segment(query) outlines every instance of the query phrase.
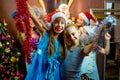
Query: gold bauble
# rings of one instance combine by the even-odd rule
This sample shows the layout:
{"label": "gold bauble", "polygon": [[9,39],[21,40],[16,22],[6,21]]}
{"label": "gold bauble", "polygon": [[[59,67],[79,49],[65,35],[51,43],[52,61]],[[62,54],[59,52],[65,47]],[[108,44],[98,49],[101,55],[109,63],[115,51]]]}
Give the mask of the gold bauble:
{"label": "gold bauble", "polygon": [[10,60],[11,60],[11,62],[15,63],[16,61],[16,57],[12,56]]}
{"label": "gold bauble", "polygon": [[0,41],[0,47],[2,47],[2,43]]}
{"label": "gold bauble", "polygon": [[6,41],[6,45],[9,45],[11,43],[7,42]]}
{"label": "gold bauble", "polygon": [[14,40],[12,40],[12,43],[14,43]]}
{"label": "gold bauble", "polygon": [[0,22],[0,27],[2,25]]}
{"label": "gold bauble", "polygon": [[18,54],[16,55],[21,56],[21,53],[19,52],[16,53]]}
{"label": "gold bauble", "polygon": [[11,71],[11,75],[14,76],[16,74],[12,72]]}
{"label": "gold bauble", "polygon": [[7,37],[11,37],[8,33]]}
{"label": "gold bauble", "polygon": [[19,60],[19,58],[16,58],[17,63]]}
{"label": "gold bauble", "polygon": [[14,78],[15,80],[19,80],[20,77],[16,76]]}

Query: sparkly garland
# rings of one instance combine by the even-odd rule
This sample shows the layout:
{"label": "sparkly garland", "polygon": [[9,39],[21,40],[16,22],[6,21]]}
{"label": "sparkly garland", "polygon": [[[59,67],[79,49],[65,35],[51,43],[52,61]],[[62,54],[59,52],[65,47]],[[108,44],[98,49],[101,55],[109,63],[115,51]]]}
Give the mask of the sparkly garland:
{"label": "sparkly garland", "polygon": [[30,55],[30,41],[31,37],[30,30],[30,25],[29,18],[30,16],[28,11],[27,2],[26,1],[28,0],[16,0],[17,9],[17,13],[15,19],[16,23],[16,27],[20,30],[22,30],[20,31],[25,33],[24,47],[23,45],[23,47],[24,53],[27,59],[27,62],[30,63],[31,62]]}

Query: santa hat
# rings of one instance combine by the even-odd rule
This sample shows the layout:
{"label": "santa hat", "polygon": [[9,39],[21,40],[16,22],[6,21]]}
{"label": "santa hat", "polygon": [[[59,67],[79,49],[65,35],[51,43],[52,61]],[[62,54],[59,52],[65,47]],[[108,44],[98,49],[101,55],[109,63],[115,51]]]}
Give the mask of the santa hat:
{"label": "santa hat", "polygon": [[97,26],[84,26],[83,28],[86,30],[90,37],[91,35],[91,37],[95,36],[95,34],[98,28]]}
{"label": "santa hat", "polygon": [[66,25],[68,21],[66,16],[63,12],[55,11],[56,12],[49,13],[46,18],[47,20],[47,26],[50,27],[51,27],[52,22],[57,18],[60,17],[64,19],[66,23]]}
{"label": "santa hat", "polygon": [[96,24],[96,20],[95,19],[90,13],[86,12],[83,12],[78,15],[81,16],[85,22],[87,26],[90,25],[90,20],[93,20]]}
{"label": "santa hat", "polygon": [[[68,5],[66,4],[62,4],[59,6],[59,10],[63,12],[66,14],[68,11]],[[63,10],[64,10],[65,11],[63,11]]]}

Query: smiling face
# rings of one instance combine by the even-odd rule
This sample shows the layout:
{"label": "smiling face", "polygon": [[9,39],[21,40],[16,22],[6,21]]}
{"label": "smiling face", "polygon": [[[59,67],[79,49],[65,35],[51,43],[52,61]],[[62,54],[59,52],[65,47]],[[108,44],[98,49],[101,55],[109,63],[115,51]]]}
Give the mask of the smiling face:
{"label": "smiling face", "polygon": [[63,31],[65,28],[66,24],[64,19],[62,18],[56,18],[53,23],[53,28],[54,32],[58,34],[63,32]]}
{"label": "smiling face", "polygon": [[66,30],[66,35],[68,42],[70,42],[72,46],[78,45],[79,44],[79,40],[80,38],[78,32],[78,30],[76,26],[72,25],[73,26],[68,26],[68,28]]}
{"label": "smiling face", "polygon": [[85,24],[85,22],[83,18],[79,15],[76,21],[77,25],[80,26],[84,26]]}

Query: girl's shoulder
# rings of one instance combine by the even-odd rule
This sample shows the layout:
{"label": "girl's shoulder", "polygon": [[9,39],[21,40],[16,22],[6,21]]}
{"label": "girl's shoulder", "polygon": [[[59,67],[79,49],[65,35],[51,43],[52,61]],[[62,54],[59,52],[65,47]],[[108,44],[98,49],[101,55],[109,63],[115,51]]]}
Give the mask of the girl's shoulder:
{"label": "girl's shoulder", "polygon": [[47,46],[48,42],[48,36],[49,38],[48,32],[45,32],[45,33],[41,39],[40,38],[38,42],[38,46],[41,45],[39,46],[46,44]]}
{"label": "girl's shoulder", "polygon": [[46,31],[41,39],[39,39],[40,41],[43,40],[47,39],[49,35],[48,31]]}

